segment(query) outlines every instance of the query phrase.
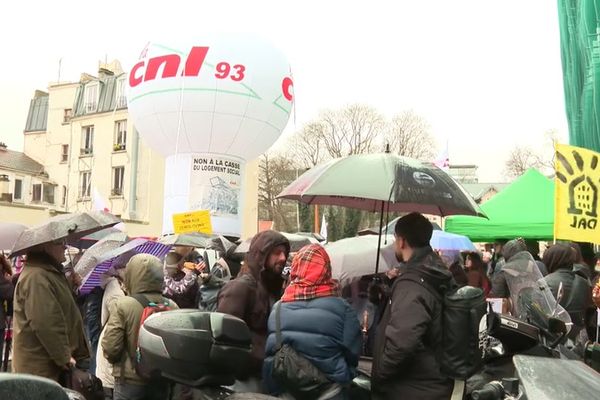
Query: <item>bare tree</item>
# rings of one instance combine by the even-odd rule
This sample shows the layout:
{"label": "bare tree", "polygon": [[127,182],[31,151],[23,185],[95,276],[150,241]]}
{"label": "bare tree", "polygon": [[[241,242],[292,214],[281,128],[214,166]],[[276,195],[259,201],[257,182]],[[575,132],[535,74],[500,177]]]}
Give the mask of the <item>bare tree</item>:
{"label": "bare tree", "polygon": [[529,168],[539,168],[543,166],[539,156],[534,153],[529,147],[521,146],[515,146],[511,152],[508,159],[505,164],[506,169],[505,174],[509,177],[514,179],[524,174]]}
{"label": "bare tree", "polygon": [[259,182],[258,195],[259,217],[266,220],[274,221],[277,229],[288,232],[293,225],[292,223],[294,214],[293,212],[294,204],[275,197],[296,178],[296,169],[292,158],[284,155],[273,155],[267,153],[260,157],[259,170]]}
{"label": "bare tree", "polygon": [[537,147],[537,152],[527,146],[515,146],[512,150],[505,164],[505,173],[508,177],[513,179],[518,177],[525,173],[528,169],[533,168],[539,169],[546,173],[551,173],[554,169],[554,144],[557,140],[558,136],[558,132],[555,128],[544,132],[543,142]]}
{"label": "bare tree", "polygon": [[370,106],[358,104],[354,104],[346,107],[340,110],[331,111],[327,111],[323,113],[320,120],[323,128],[320,137],[330,157],[335,158],[356,154],[360,154],[372,152],[379,143],[380,136],[385,126],[385,119],[380,113]]}
{"label": "bare tree", "polygon": [[434,152],[435,144],[434,140],[430,132],[430,128],[426,120],[412,111],[405,111],[392,118],[385,135],[386,144],[390,144],[390,150],[394,153],[404,156],[413,158],[430,160],[435,156]]}
{"label": "bare tree", "polygon": [[301,131],[298,132],[290,138],[288,147],[293,154],[299,165],[306,168],[310,168],[319,164],[325,160],[327,156],[325,147],[323,141],[323,135],[324,127],[321,121],[314,121],[303,127]]}

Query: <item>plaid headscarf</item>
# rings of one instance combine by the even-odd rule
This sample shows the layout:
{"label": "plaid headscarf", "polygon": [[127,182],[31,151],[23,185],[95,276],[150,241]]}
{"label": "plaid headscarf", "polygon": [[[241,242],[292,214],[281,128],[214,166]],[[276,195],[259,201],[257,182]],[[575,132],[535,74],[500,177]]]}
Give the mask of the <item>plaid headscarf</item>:
{"label": "plaid headscarf", "polygon": [[281,299],[282,302],[303,301],[323,297],[340,296],[338,281],[332,279],[331,264],[329,256],[324,248],[317,244],[312,244],[304,247],[296,254],[292,262],[290,277],[290,283],[286,289]]}

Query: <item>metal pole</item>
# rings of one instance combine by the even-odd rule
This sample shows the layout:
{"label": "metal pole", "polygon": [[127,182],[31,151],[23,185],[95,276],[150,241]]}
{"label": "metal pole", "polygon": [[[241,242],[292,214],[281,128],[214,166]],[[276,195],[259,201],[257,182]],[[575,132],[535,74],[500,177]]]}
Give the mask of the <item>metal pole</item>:
{"label": "metal pole", "polygon": [[382,234],[384,215],[384,207],[385,203],[383,200],[381,203],[380,218],[380,222],[378,236],[378,244],[376,258],[376,263],[375,274],[377,275],[379,272],[380,251],[381,247]]}
{"label": "metal pole", "polygon": [[314,224],[315,229],[314,232],[316,233],[320,233],[319,224],[319,209],[318,205],[315,205],[314,214],[314,219],[315,217]]}
{"label": "metal pole", "polygon": [[[299,213],[300,211],[299,206],[300,202],[298,200],[296,203],[296,216],[297,228],[297,232],[300,232],[300,218]],[[296,180],[298,179],[299,175],[298,169],[296,167]]]}

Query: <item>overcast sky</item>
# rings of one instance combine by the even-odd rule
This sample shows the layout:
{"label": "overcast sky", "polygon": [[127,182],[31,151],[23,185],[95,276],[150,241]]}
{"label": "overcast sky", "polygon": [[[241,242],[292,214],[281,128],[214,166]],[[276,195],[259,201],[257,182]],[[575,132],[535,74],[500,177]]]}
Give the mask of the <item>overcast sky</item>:
{"label": "overcast sky", "polygon": [[297,119],[290,121],[284,135],[289,135],[319,114],[321,109],[336,108],[356,102],[372,105],[388,116],[410,108],[427,119],[440,148],[448,139],[451,163],[477,163],[481,182],[503,180],[504,162],[515,143],[537,146],[544,141],[544,132],[554,128],[566,141],[567,129],[564,104],[556,1],[546,0],[513,0],[491,1],[474,0],[318,1],[132,1],[53,1],[11,2],[3,7],[0,33],[3,55],[0,62],[0,139],[14,149],[22,149],[22,134],[30,101],[35,89],[46,89],[49,82],[57,80],[59,61],[62,57],[61,80],[77,80],[82,72],[96,74],[99,60],[119,59],[127,70],[148,40],[177,43],[179,38],[200,38],[203,31],[253,32],[268,38],[287,53],[293,69]]}

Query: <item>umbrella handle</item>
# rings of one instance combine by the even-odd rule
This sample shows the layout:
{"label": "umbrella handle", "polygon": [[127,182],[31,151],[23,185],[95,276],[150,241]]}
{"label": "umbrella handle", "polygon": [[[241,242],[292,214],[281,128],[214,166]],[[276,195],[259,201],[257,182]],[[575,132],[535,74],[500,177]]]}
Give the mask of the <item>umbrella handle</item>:
{"label": "umbrella handle", "polygon": [[376,257],[375,274],[377,275],[379,272],[379,266],[380,256],[381,244],[382,234],[384,215],[384,206],[385,204],[382,200],[381,204],[380,223],[380,224],[378,236],[378,244]]}

